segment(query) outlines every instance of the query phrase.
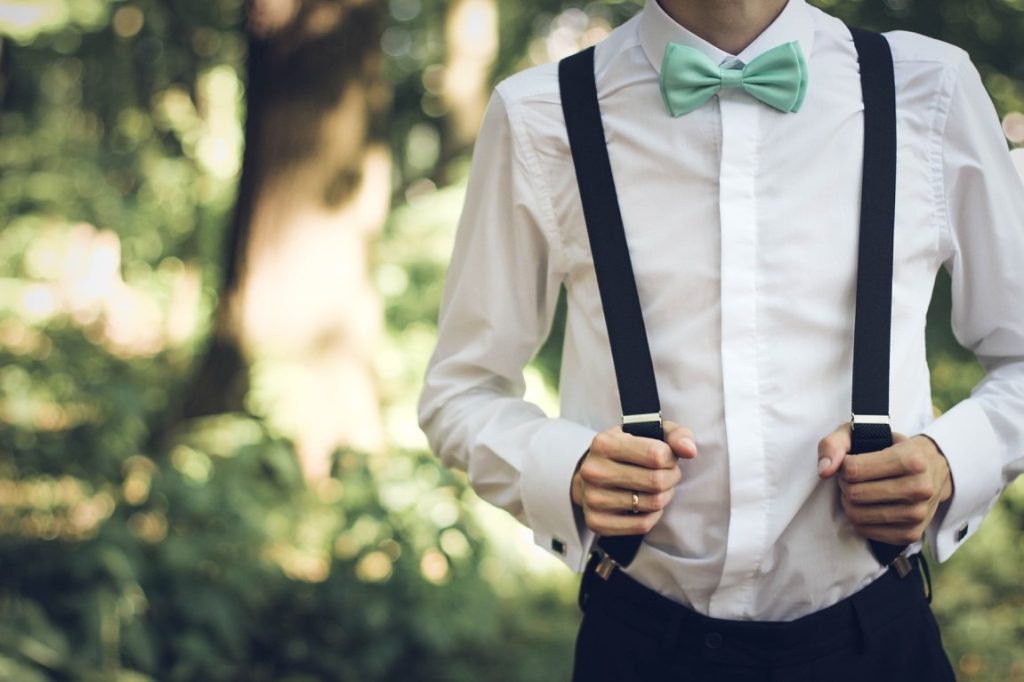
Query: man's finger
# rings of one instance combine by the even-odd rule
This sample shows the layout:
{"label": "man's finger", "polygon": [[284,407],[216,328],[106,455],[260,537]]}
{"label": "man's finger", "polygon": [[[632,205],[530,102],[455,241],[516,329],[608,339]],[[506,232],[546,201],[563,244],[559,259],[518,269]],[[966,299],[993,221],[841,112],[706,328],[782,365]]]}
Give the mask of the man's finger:
{"label": "man's finger", "polygon": [[666,442],[670,447],[675,456],[684,459],[694,459],[697,455],[697,448],[693,432],[687,428],[667,420],[663,422],[663,427]]}
{"label": "man's finger", "polygon": [[849,423],[844,423],[818,443],[818,471],[821,478],[829,478],[836,474],[850,450],[851,446],[851,428]]}
{"label": "man's finger", "polygon": [[938,492],[933,481],[926,476],[900,476],[875,480],[853,483],[846,481],[844,476],[840,481],[840,486],[844,500],[857,505],[872,505],[896,502],[897,503],[910,504],[931,500]]}
{"label": "man's finger", "polygon": [[897,445],[880,451],[868,453],[845,459],[842,465],[842,479],[849,483],[856,483],[923,474],[927,471],[927,462],[923,454],[912,448],[901,447]]}
{"label": "man's finger", "polygon": [[843,499],[843,509],[847,516],[855,526],[893,525],[897,526],[922,524],[929,521],[934,512],[934,507],[927,501],[902,503],[859,505],[850,503],[849,500]]}
{"label": "man's finger", "polygon": [[858,535],[866,539],[879,541],[894,545],[906,545],[919,541],[923,537],[925,524],[905,524],[903,525],[855,525],[854,527]]}
{"label": "man's finger", "polygon": [[636,513],[650,513],[662,510],[673,497],[674,489],[669,489],[659,493],[642,493],[629,490],[591,487],[586,490],[585,502],[587,510],[602,512],[621,513],[633,513],[633,496],[636,495]]}
{"label": "man's finger", "polygon": [[648,533],[662,516],[662,512],[658,512],[634,514],[621,514],[597,511],[586,511],[585,520],[587,526],[598,534],[604,536],[631,535],[642,535]]}
{"label": "man's finger", "polygon": [[608,459],[602,460],[589,458],[580,466],[580,475],[588,488],[593,487],[634,491],[641,493],[657,494],[673,488],[683,478],[677,466],[660,469],[654,469],[620,462]]}
{"label": "man's finger", "polygon": [[663,469],[676,467],[676,457],[671,448],[664,441],[630,435],[618,428],[599,433],[592,442],[591,453],[600,457],[625,464],[629,464],[650,469]]}

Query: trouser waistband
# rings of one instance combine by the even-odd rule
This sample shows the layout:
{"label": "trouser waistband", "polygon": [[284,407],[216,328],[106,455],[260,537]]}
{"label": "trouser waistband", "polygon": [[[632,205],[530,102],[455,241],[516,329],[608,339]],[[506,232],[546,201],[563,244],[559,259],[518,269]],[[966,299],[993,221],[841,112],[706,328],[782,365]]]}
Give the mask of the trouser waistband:
{"label": "trouser waistband", "polygon": [[744,665],[787,665],[812,660],[839,647],[868,645],[873,633],[909,609],[926,604],[930,587],[923,557],[918,554],[911,557],[911,571],[903,576],[892,568],[859,592],[827,608],[792,621],[784,622],[736,621],[704,616],[649,589],[619,570],[614,571],[606,580],[594,573],[601,556],[595,555],[588,564],[581,587],[580,604],[586,613],[596,610],[621,621],[624,625],[662,641],[665,646],[685,650],[712,660],[726,661]]}

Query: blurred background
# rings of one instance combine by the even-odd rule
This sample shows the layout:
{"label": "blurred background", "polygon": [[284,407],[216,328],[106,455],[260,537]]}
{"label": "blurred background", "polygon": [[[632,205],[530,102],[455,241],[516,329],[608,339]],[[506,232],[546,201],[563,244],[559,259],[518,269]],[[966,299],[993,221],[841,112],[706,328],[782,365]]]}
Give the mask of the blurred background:
{"label": "blurred background", "polygon": [[[438,466],[415,423],[415,400],[434,337],[436,313],[476,132],[493,83],[516,70],[562,57],[601,38],[640,8],[637,0],[530,0],[0,0],[0,680],[137,682],[383,680],[567,680],[577,617],[574,576],[532,545],[528,533],[475,498],[461,477]],[[974,540],[936,571],[936,609],[961,680],[1024,680],[1024,487],[1011,488]],[[969,50],[984,76],[1011,146],[1024,144],[1024,7],[1020,0],[816,0],[848,21],[878,29],[905,28],[951,41]],[[948,283],[940,277],[929,329],[936,409],[945,410],[968,392],[981,373],[948,332]],[[561,323],[528,371],[529,397],[554,413]]]}

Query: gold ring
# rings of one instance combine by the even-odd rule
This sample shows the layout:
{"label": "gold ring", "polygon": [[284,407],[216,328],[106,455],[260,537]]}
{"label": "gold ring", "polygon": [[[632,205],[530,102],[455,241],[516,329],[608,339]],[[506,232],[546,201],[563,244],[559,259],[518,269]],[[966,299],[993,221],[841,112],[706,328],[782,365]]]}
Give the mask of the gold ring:
{"label": "gold ring", "polygon": [[640,509],[639,505],[640,501],[639,494],[636,492],[632,492],[632,514],[640,514]]}

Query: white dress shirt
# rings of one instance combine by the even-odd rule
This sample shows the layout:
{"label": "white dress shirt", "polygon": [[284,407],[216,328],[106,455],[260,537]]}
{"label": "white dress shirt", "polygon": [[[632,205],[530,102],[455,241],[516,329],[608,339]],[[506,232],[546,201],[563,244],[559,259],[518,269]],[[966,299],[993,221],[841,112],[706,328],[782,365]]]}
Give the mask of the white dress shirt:
{"label": "white dress shirt", "polygon": [[[800,0],[791,0],[778,18],[740,55],[728,55],[678,25],[653,1],[596,47],[596,73],[600,104],[665,418],[694,429],[700,456],[680,463],[684,479],[627,572],[641,583],[706,615],[734,619],[787,620],[827,607],[863,587],[883,571],[841,511],[836,481],[820,481],[816,470],[818,441],[849,418],[864,111],[854,44],[845,24]],[[449,465],[465,469],[477,493],[532,528],[536,541],[579,571],[594,537],[577,523],[569,495],[573,471],[596,433],[622,421],[604,319],[560,104],[555,63],[518,73],[496,87],[479,137],[440,316],[439,337],[420,402],[420,418],[433,450]],[[943,561],[972,533],[1024,462],[1024,190],[979,75],[963,50],[914,33],[889,33],[897,90],[898,162],[890,413],[895,432],[930,435],[948,458],[956,491],[926,533],[936,557]],[[769,48],[798,40],[810,67],[808,97],[798,114],[780,113],[738,90],[724,90],[700,109],[679,118],[669,116],[659,94],[658,74],[667,40],[695,47],[719,63],[746,63]],[[938,268],[951,271],[955,337],[978,356],[987,373],[970,398],[934,419],[925,351],[925,318]],[[561,284],[567,289],[568,311],[560,383],[561,415],[555,419],[523,399],[522,369],[547,337]]]}

